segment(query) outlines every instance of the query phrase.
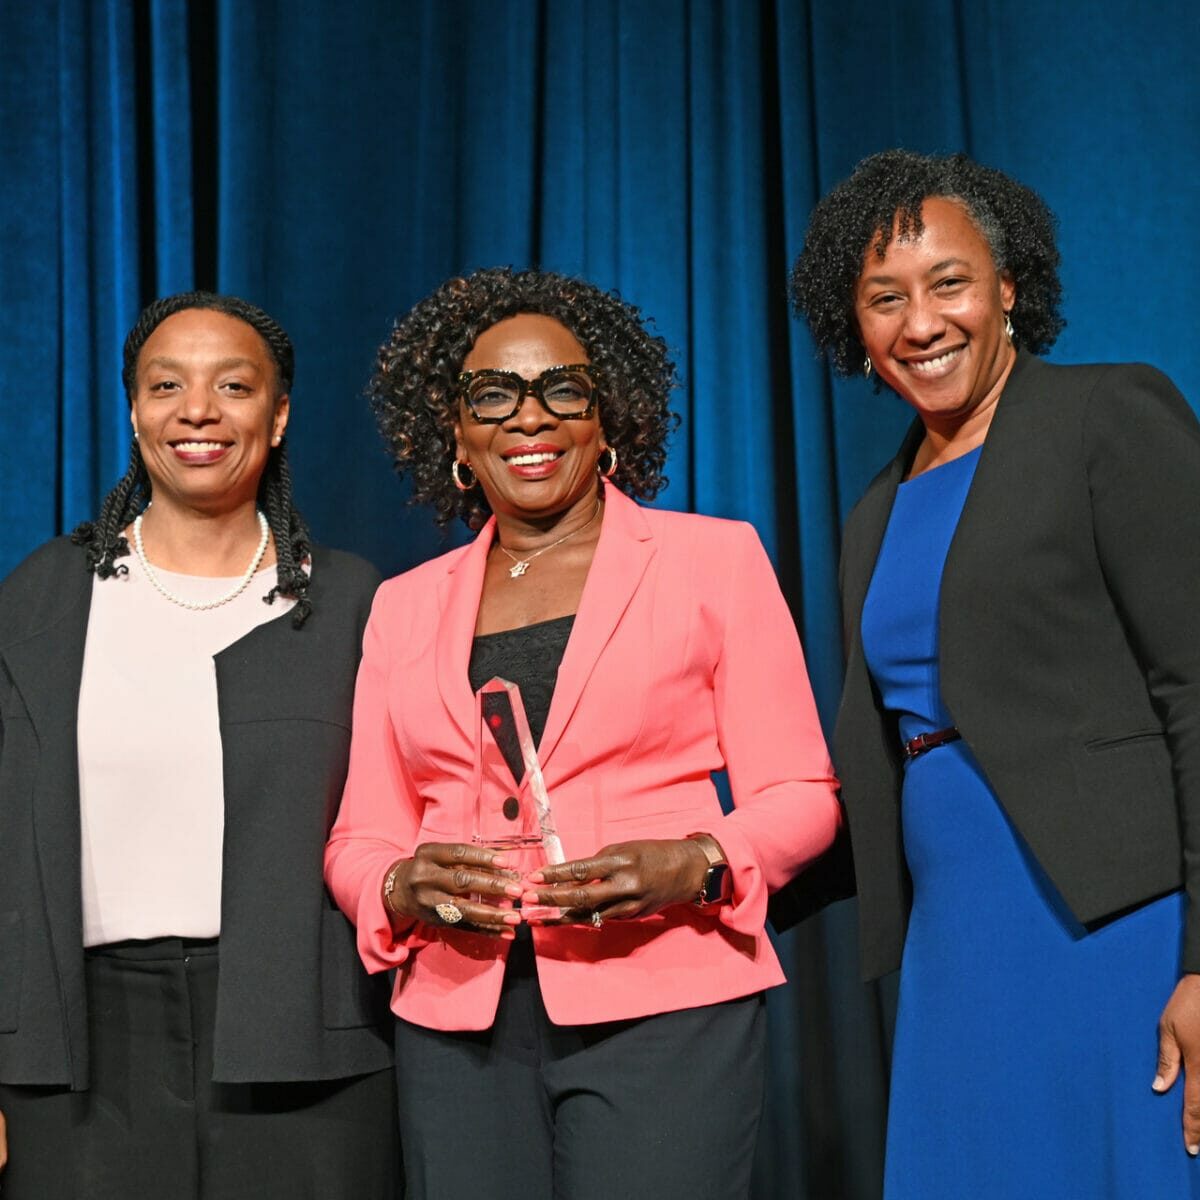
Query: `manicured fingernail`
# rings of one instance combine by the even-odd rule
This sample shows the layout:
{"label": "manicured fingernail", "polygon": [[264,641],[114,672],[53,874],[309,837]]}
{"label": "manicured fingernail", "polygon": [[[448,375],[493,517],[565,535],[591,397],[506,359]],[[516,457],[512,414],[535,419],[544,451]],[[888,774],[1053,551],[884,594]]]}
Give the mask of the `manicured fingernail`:
{"label": "manicured fingernail", "polygon": [[500,940],[511,941],[515,940],[516,935],[514,931],[506,930],[501,932],[499,936]]}
{"label": "manicured fingernail", "polygon": [[493,866],[500,867],[508,866],[510,861],[503,853],[499,853],[492,856],[491,862]]}
{"label": "manicured fingernail", "polygon": [[528,882],[537,884],[544,883],[545,879],[543,873],[540,871],[536,871],[529,874],[525,877]]}
{"label": "manicured fingernail", "polygon": [[1166,1090],[1167,1086],[1166,1082],[1161,1075],[1156,1075],[1152,1084],[1152,1089],[1157,1092],[1162,1092]]}
{"label": "manicured fingernail", "polygon": [[540,899],[539,893],[535,891],[530,890],[523,892],[520,898],[522,903],[533,904],[539,903]]}
{"label": "manicured fingernail", "polygon": [[506,885],[505,890],[506,895],[513,898],[519,898],[523,896],[524,890],[519,884],[514,883]]}
{"label": "manicured fingernail", "polygon": [[506,925],[519,925],[522,919],[521,914],[516,912],[512,912],[505,915],[502,919]]}
{"label": "manicured fingernail", "polygon": [[1187,1153],[1194,1157],[1200,1154],[1200,1144],[1192,1144],[1187,1146]]}

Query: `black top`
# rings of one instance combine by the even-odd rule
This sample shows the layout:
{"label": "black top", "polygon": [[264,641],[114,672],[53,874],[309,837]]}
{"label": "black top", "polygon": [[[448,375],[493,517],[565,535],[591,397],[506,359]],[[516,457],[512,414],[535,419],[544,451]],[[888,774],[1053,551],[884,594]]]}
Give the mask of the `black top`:
{"label": "black top", "polygon": [[473,641],[468,671],[471,690],[476,691],[491,679],[498,676],[519,686],[526,715],[535,745],[540,742],[547,718],[560,664],[568,642],[575,618],[574,614],[517,628],[476,636]]}

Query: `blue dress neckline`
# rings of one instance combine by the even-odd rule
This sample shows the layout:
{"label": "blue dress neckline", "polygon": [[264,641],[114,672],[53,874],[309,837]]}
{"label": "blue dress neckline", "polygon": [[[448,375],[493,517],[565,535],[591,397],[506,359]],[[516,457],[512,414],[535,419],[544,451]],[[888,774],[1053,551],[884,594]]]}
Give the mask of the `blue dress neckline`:
{"label": "blue dress neckline", "polygon": [[937,475],[942,472],[967,463],[976,464],[983,448],[983,442],[980,445],[962,455],[927,469],[919,474],[901,481],[900,487]]}

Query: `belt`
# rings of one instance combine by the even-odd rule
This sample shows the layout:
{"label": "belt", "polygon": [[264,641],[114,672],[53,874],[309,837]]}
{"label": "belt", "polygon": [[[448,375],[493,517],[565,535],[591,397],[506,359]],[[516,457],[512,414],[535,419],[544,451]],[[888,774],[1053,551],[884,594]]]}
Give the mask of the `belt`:
{"label": "belt", "polygon": [[904,758],[909,761],[932,749],[960,739],[961,735],[955,726],[915,736],[904,743],[903,748]]}

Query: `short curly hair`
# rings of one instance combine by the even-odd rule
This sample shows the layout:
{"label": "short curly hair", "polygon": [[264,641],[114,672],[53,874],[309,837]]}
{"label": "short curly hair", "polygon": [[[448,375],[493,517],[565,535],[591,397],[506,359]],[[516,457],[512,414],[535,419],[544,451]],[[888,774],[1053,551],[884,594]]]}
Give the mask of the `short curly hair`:
{"label": "short curly hair", "polygon": [[457,378],[478,335],[495,324],[519,313],[538,313],[560,321],[582,345],[600,373],[599,413],[607,439],[618,453],[618,465],[612,482],[639,499],[652,499],[665,485],[666,438],[679,419],[668,408],[669,395],[678,379],[664,339],[651,333],[638,308],[585,281],[547,271],[486,268],[447,281],[399,320],[378,352],[377,365],[367,390],[381,432],[394,459],[396,470],[411,481],[413,502],[433,505],[440,526],[459,516],[472,528],[480,528],[490,511],[480,489],[460,493],[450,478],[456,449],[452,425],[457,417]]}
{"label": "short curly hair", "polygon": [[817,204],[810,218],[804,245],[789,275],[789,295],[795,309],[807,322],[818,348],[843,376],[862,371],[865,359],[854,314],[855,290],[869,246],[882,259],[897,227],[904,238],[921,234],[921,205],[929,197],[941,197],[961,203],[989,245],[996,269],[1009,275],[1016,285],[1016,300],[1011,315],[1015,343],[1041,354],[1053,344],[1065,323],[1060,314],[1061,288],[1054,216],[1039,195],[1002,172],[977,163],[964,155],[931,156],[894,148],[869,157]]}

